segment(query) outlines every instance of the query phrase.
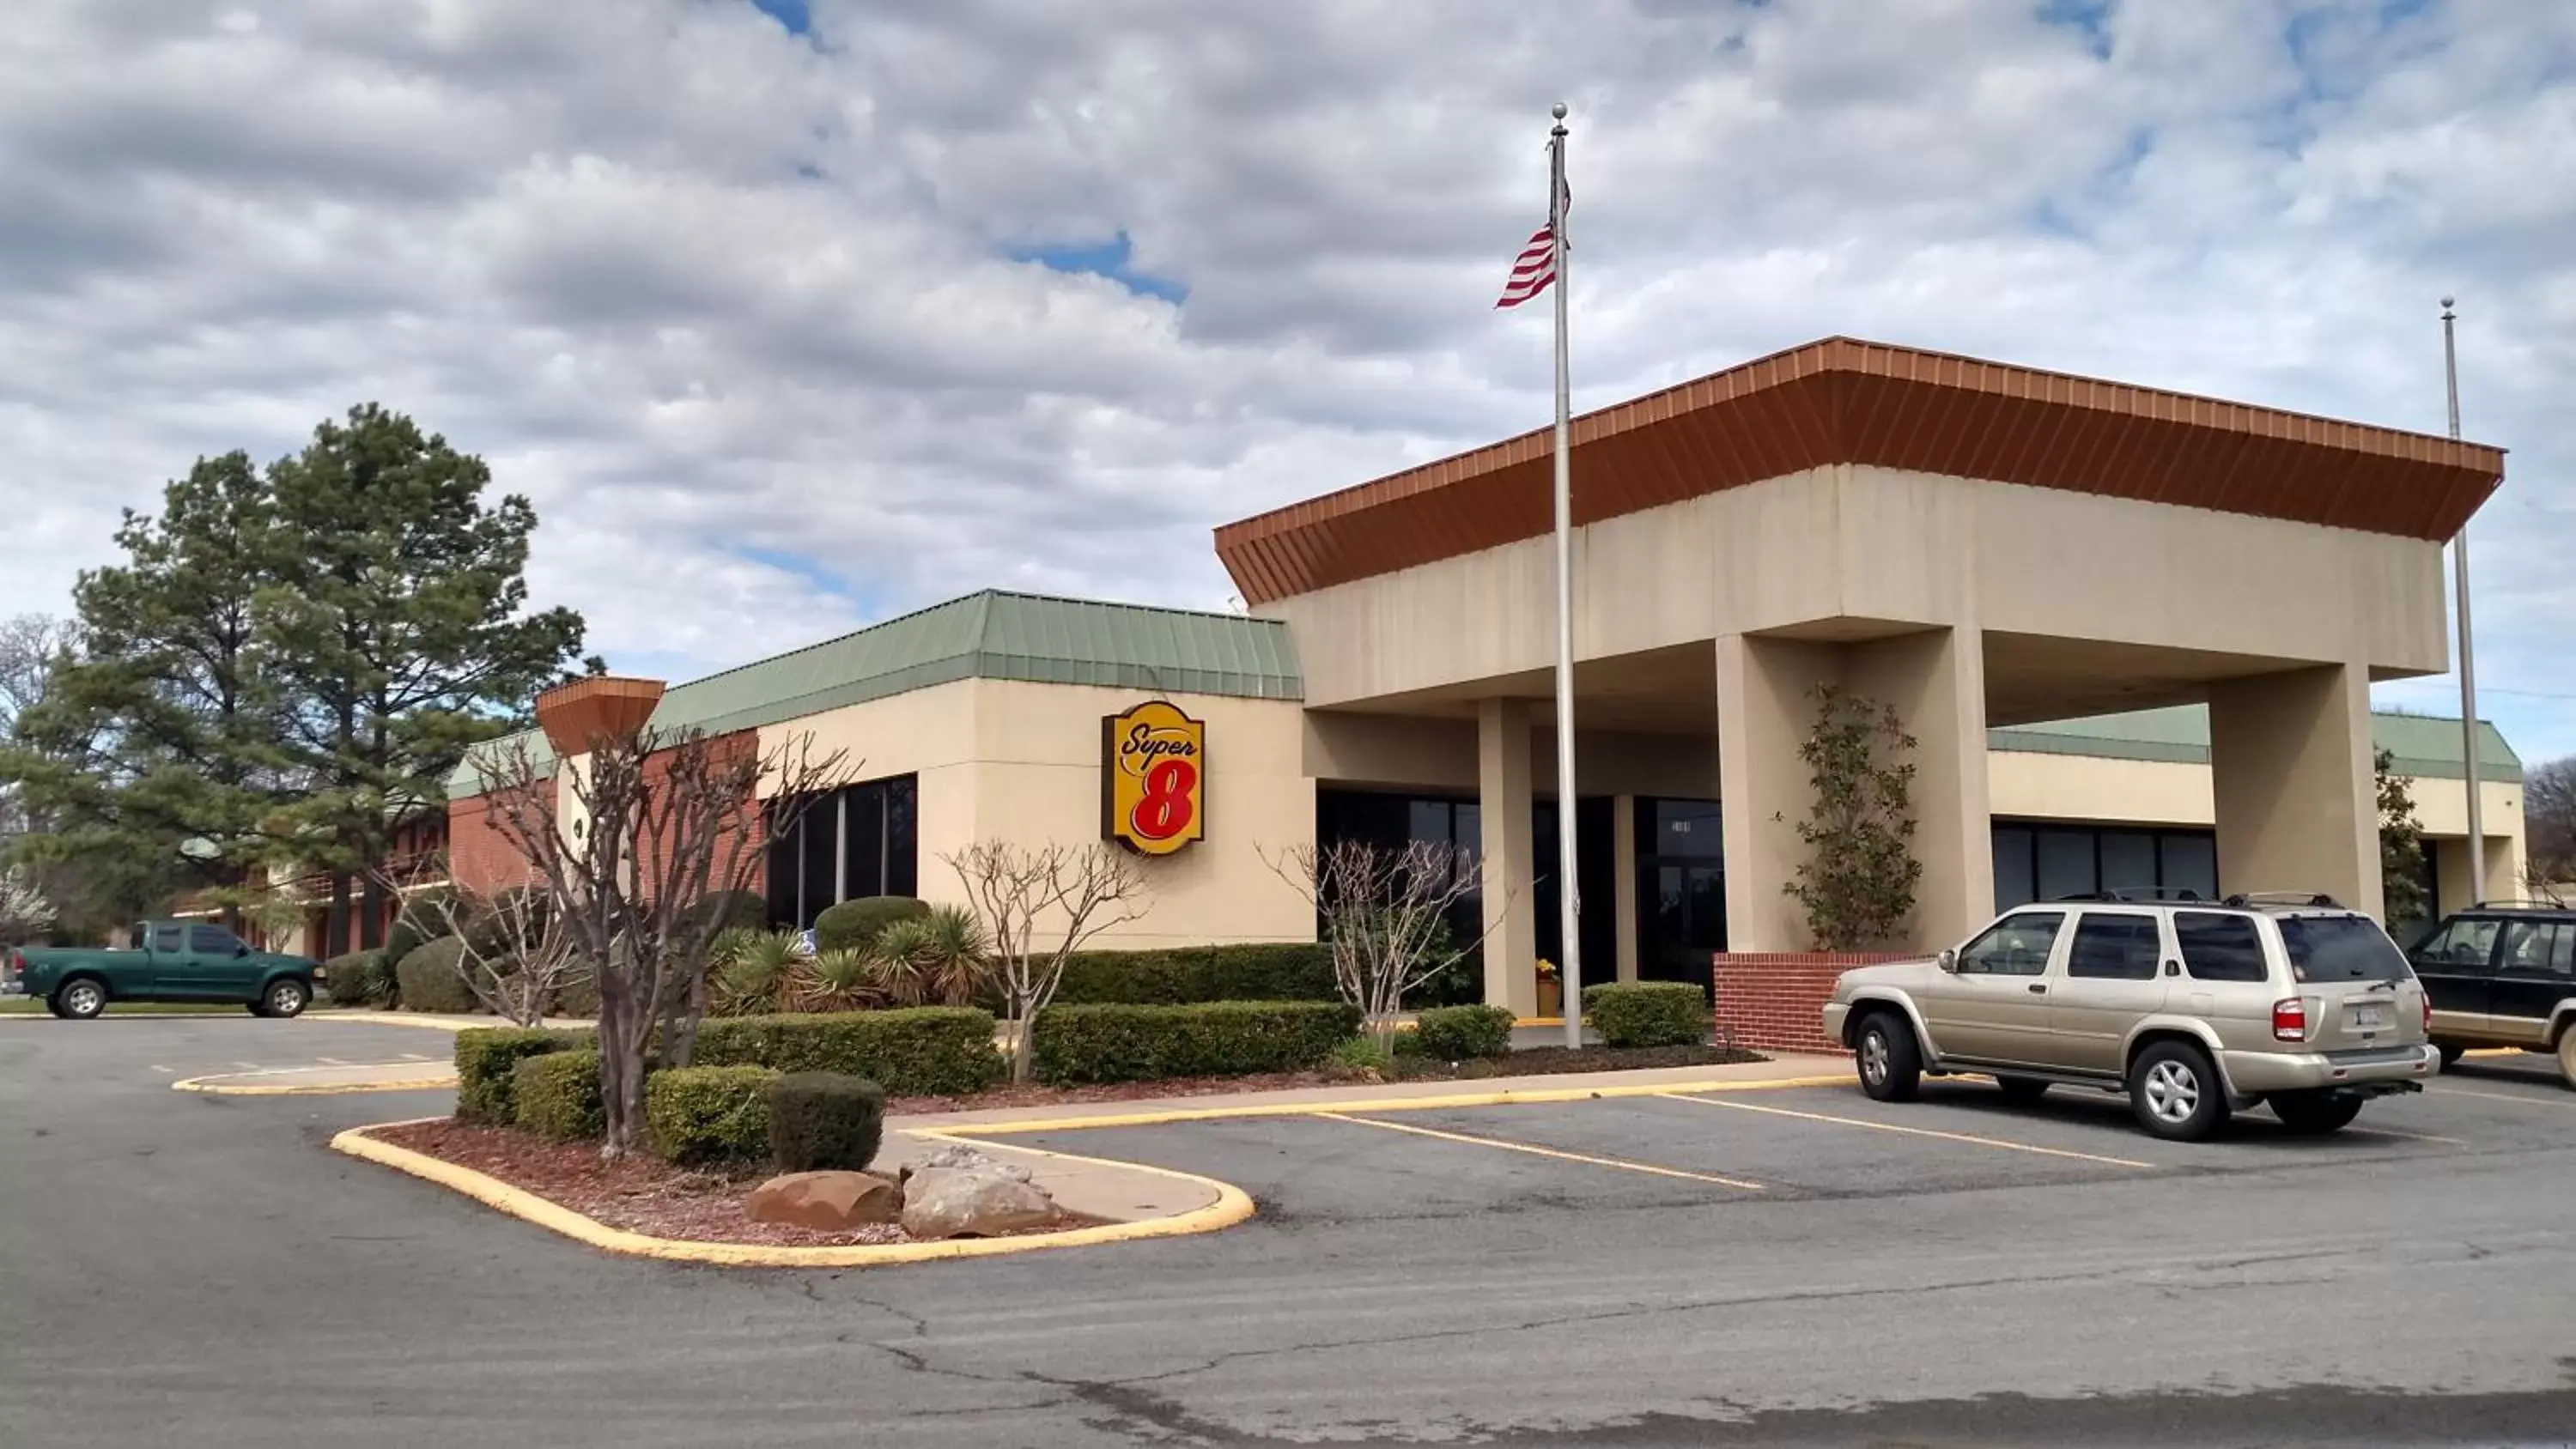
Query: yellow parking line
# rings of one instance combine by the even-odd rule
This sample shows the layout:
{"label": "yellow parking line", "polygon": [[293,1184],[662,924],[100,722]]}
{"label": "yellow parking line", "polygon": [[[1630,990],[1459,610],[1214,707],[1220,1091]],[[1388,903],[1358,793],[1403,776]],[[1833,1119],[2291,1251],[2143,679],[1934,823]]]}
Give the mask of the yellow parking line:
{"label": "yellow parking line", "polygon": [[1519,1152],[1542,1157],[1657,1176],[1715,1184],[1746,1191],[1765,1191],[1764,1185],[1740,1179],[1554,1149],[1509,1140],[1456,1133],[1328,1111],[1310,1114],[1323,1119],[1423,1136],[1441,1140]]}
{"label": "yellow parking line", "polygon": [[2034,1145],[1971,1134],[1897,1125],[1855,1118],[1742,1103],[1724,1099],[1660,1093],[1672,1100],[1716,1108],[1725,1108],[1868,1129],[2136,1169],[2153,1169],[2152,1163]]}
{"label": "yellow parking line", "polygon": [[2552,1099],[2447,1086],[2425,1088],[2428,1093],[2464,1096],[2531,1106],[2561,1108],[2576,1107],[2576,1096]]}

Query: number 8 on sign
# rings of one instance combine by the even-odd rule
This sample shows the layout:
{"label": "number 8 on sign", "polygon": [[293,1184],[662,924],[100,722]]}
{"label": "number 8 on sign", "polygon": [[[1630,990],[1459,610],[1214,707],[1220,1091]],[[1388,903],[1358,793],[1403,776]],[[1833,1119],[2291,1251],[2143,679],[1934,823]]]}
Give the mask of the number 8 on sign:
{"label": "number 8 on sign", "polygon": [[1145,855],[1167,855],[1205,837],[1205,726],[1166,701],[1150,701],[1103,720],[1103,835]]}

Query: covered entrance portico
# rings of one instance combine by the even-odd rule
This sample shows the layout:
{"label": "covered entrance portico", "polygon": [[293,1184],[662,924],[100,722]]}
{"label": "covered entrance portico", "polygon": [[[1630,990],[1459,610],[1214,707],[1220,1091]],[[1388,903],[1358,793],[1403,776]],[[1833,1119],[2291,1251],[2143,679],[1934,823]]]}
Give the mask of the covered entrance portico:
{"label": "covered entrance portico", "polygon": [[[1610,843],[1608,879],[1584,874],[1587,976],[1658,974],[1714,927],[1732,951],[1798,951],[1813,945],[1790,896],[1811,789],[1799,754],[1819,684],[1836,683],[1894,709],[1912,738],[1920,888],[1904,949],[1953,941],[1990,914],[1994,892],[1985,731],[1996,726],[2190,702],[2209,705],[2220,888],[2322,890],[2376,912],[2379,898],[2368,684],[2447,667],[2441,546],[2502,479],[2497,449],[1844,339],[1829,339],[1578,419],[1574,431],[1578,842],[1587,813]],[[1325,790],[1442,790],[1471,800],[1488,879],[1487,999],[1532,1013],[1553,851],[1541,848],[1539,803],[1557,796],[1548,706],[1554,625],[1545,435],[1535,433],[1218,530],[1218,551],[1256,612],[1289,622],[1306,676],[1305,771]]]}

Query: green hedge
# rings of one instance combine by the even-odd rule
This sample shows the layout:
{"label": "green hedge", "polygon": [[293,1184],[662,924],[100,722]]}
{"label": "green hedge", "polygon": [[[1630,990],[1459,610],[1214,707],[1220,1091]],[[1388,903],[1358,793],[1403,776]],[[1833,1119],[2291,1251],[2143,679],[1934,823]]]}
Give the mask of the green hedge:
{"label": "green hedge", "polygon": [[1414,1037],[1421,1054],[1445,1061],[1503,1057],[1512,1050],[1511,1035],[1515,1018],[1509,1009],[1487,1005],[1463,1005],[1428,1009],[1417,1014]]}
{"label": "green hedge", "polygon": [[600,1055],[595,1049],[553,1051],[520,1059],[513,1070],[511,1091],[515,1124],[520,1128],[558,1139],[600,1138],[605,1132],[605,1110],[600,1078]]}
{"label": "green hedge", "polygon": [[872,944],[884,928],[897,920],[923,918],[931,911],[927,903],[916,898],[900,896],[879,896],[845,900],[826,909],[815,919],[815,943],[818,951],[860,949]]}
{"label": "green hedge", "polygon": [[433,886],[408,896],[389,927],[383,945],[383,959],[389,963],[398,963],[411,953],[444,933],[444,917],[438,905],[455,900],[452,887]]}
{"label": "green hedge", "polygon": [[503,1126],[516,1122],[514,1087],[516,1066],[527,1058],[576,1049],[589,1049],[595,1040],[590,1033],[513,1028],[475,1028],[457,1033],[454,1045],[454,1059],[458,1081],[456,1117],[462,1121]]}
{"label": "green hedge", "polygon": [[1223,1001],[1335,1001],[1338,995],[1328,947],[1312,943],[1261,943],[1213,945],[1146,950],[1081,951],[1069,959],[1055,1001],[1058,1005],[1125,1004],[1175,1005]]}
{"label": "green hedge", "polygon": [[393,974],[386,968],[384,952],[377,950],[360,950],[332,958],[323,964],[323,974],[330,1002],[335,1005],[360,1007],[384,1005],[393,994]]}
{"label": "green hedge", "polygon": [[1683,982],[1604,983],[1584,990],[1583,1006],[1607,1047],[1653,1047],[1703,1044],[1708,1040],[1713,1022],[1707,998],[1699,986]]}
{"label": "green hedge", "polygon": [[661,1071],[650,1076],[644,1085],[647,1140],[657,1155],[681,1165],[738,1164],[759,1161],[767,1155],[769,1140],[768,1087],[778,1074],[758,1066],[695,1066]]}
{"label": "green hedge", "polygon": [[766,929],[769,924],[769,907],[767,897],[759,891],[715,891],[700,899],[695,911],[700,919],[711,913],[716,917],[715,933],[731,929]]}
{"label": "green hedge", "polygon": [[1184,1005],[1083,1005],[1051,1007],[1038,1016],[1032,1045],[1038,1079],[1053,1084],[1100,1083],[1303,1070],[1321,1066],[1359,1029],[1358,1009],[1339,1002],[1219,1002]]}
{"label": "green hedge", "polygon": [[861,1171],[870,1166],[882,1143],[885,1094],[874,1082],[839,1073],[801,1072],[777,1075],[767,1085],[768,1145],[772,1165],[781,1173],[823,1170]]}
{"label": "green hedge", "polygon": [[457,937],[444,937],[424,943],[399,959],[396,970],[401,1008],[415,1012],[464,1013],[479,1010],[480,1004],[467,983],[463,971],[464,943]]}
{"label": "green hedge", "polygon": [[867,1078],[894,1096],[953,1096],[984,1090],[999,1080],[1004,1065],[993,1044],[994,1019],[989,1012],[970,1008],[926,1007],[879,1011],[710,1018],[700,1026],[692,1060],[697,1065],[753,1065],[785,1072],[823,1071]]}

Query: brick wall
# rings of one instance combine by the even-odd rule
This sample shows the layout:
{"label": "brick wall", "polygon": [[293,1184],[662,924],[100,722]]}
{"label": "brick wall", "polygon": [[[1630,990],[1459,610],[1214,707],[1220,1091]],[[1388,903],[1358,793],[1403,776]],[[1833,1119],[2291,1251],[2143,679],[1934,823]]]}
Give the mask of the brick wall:
{"label": "brick wall", "polygon": [[1716,1016],[1719,1040],[1746,1048],[1811,1052],[1842,1052],[1843,1044],[1825,1038],[1820,1014],[1841,972],[1859,966],[1912,959],[1904,954],[1832,953],[1719,953],[1715,959]]}
{"label": "brick wall", "polygon": [[[494,821],[491,795],[449,802],[447,831],[450,875],[460,887],[479,893],[534,882],[539,878],[518,849]],[[744,851],[752,870],[746,888],[756,892],[765,890],[765,840],[760,815],[753,814]],[[759,749],[757,732],[748,730],[713,738],[707,743],[721,758]],[[670,752],[664,750],[647,762],[648,776],[658,787],[666,777]],[[713,864],[721,872],[728,848],[720,838]],[[672,841],[660,841],[661,867],[667,870]],[[717,880],[713,887],[723,889],[724,881]]]}

